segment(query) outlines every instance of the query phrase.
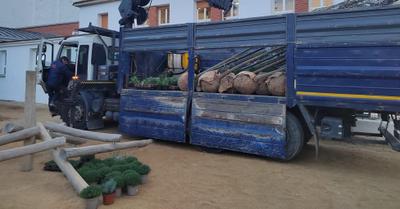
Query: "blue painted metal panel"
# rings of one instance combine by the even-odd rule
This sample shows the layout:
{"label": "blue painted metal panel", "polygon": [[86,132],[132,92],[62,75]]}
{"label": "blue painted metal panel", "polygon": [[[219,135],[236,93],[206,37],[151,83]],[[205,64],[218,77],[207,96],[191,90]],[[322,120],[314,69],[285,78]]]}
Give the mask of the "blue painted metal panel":
{"label": "blue painted metal panel", "polygon": [[212,23],[202,23],[196,24],[195,30],[196,40],[195,38],[196,44],[195,45],[196,49],[230,48],[245,47],[254,47],[263,46],[280,45],[286,43],[286,16],[274,16],[258,18],[253,18],[220,22]]}
{"label": "blue painted metal panel", "polygon": [[284,98],[276,97],[270,97],[268,102],[261,96],[230,95],[206,93],[194,93],[192,107],[190,144],[213,148],[217,148],[247,153],[275,158],[286,159],[285,121],[286,107]]}
{"label": "blue painted metal panel", "polygon": [[[296,91],[301,92],[332,93],[337,94],[379,96],[400,96],[400,46],[355,46],[351,47],[298,47],[295,55],[296,59]],[[316,105],[321,103],[321,101],[330,101],[332,107],[346,103],[363,104],[376,105],[376,111],[384,109],[384,106],[392,106],[400,102],[380,99],[365,99],[357,100],[357,98],[332,98],[313,96],[302,96],[298,95],[299,101],[315,101]],[[365,107],[350,106],[355,109],[364,108]]]}
{"label": "blue painted metal panel", "polygon": [[124,89],[121,94],[121,102],[120,106],[121,110],[120,115],[119,125],[121,132],[133,136],[137,136],[179,142],[185,142],[185,132],[187,92],[146,90]]}
{"label": "blue painted metal panel", "polygon": [[348,11],[342,11],[315,13],[311,13],[301,14],[297,16],[296,26],[290,26],[292,27],[296,27],[296,40],[298,44],[325,44],[346,43],[351,45],[357,43],[390,42],[394,44],[399,44],[400,38],[400,10],[397,6],[396,8],[371,9],[367,9]]}
{"label": "blue painted metal panel", "polygon": [[153,27],[130,29],[124,29],[122,39],[122,45],[123,51],[129,52],[140,51],[160,51],[171,50],[188,49],[188,37],[189,29],[188,25],[167,25],[169,26]]}

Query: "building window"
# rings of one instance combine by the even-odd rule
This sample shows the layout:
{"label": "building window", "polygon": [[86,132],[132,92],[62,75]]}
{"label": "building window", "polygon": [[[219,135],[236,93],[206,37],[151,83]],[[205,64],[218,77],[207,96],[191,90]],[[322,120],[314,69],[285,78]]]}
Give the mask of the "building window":
{"label": "building window", "polygon": [[206,21],[210,21],[211,8],[210,8],[209,4],[205,1],[197,1],[197,19],[199,22]]}
{"label": "building window", "polygon": [[6,73],[7,61],[7,51],[3,50],[5,51],[0,51],[0,77],[6,77]]}
{"label": "building window", "polygon": [[277,13],[285,13],[294,12],[295,8],[295,0],[274,0],[274,12]]}
{"label": "building window", "polygon": [[108,13],[102,13],[104,14],[99,14],[99,25],[100,27],[108,29]]}
{"label": "building window", "polygon": [[158,25],[160,25],[169,24],[170,22],[170,10],[169,6],[160,6],[162,7],[158,7]]}
{"label": "building window", "polygon": [[333,5],[333,0],[309,0],[309,11],[312,11],[319,8],[327,7]]}
{"label": "building window", "polygon": [[224,19],[229,19],[234,18],[239,16],[239,0],[233,0],[232,8],[231,9],[228,13],[224,14]]}

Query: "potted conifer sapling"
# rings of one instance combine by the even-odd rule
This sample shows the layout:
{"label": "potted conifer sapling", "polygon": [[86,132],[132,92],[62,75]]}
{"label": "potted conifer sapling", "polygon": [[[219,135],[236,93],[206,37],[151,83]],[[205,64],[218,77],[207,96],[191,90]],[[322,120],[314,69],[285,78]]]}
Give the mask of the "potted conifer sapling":
{"label": "potted conifer sapling", "polygon": [[98,198],[102,193],[102,188],[96,185],[90,185],[81,191],[79,195],[80,195],[80,197],[85,199],[86,201],[86,209],[97,209],[99,201],[98,202]]}
{"label": "potted conifer sapling", "polygon": [[122,195],[122,188],[126,187],[125,186],[125,180],[122,175],[123,174],[115,174],[115,175],[108,177],[110,178],[114,180],[115,180],[116,184],[116,189],[115,191],[116,197],[121,197]]}
{"label": "potted conifer sapling", "polygon": [[115,197],[115,192],[117,183],[116,182],[114,179],[110,179],[108,180],[102,184],[103,202],[104,205],[110,205],[114,203]]}
{"label": "potted conifer sapling", "polygon": [[123,173],[124,180],[127,187],[126,186],[127,195],[132,196],[136,195],[138,192],[139,186],[141,182],[141,176],[136,171],[132,170],[128,170]]}
{"label": "potted conifer sapling", "polygon": [[147,183],[148,179],[148,175],[151,170],[149,166],[148,165],[142,164],[143,165],[139,165],[136,170],[141,176],[141,183],[143,184]]}

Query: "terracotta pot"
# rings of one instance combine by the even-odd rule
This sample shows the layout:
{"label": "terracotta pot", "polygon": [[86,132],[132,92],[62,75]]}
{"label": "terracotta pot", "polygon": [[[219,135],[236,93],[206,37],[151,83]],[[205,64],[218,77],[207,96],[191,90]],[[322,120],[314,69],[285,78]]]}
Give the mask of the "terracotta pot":
{"label": "terracotta pot", "polygon": [[121,197],[122,195],[122,189],[121,188],[117,188],[115,192],[115,196],[117,197]]}
{"label": "terracotta pot", "polygon": [[86,209],[97,209],[98,205],[98,197],[97,197],[90,199],[86,199]]}
{"label": "terracotta pot", "polygon": [[131,196],[135,196],[138,192],[139,186],[127,186],[127,195]]}
{"label": "terracotta pot", "polygon": [[141,182],[142,184],[146,184],[148,181],[148,175],[142,175],[141,178]]}
{"label": "terracotta pot", "polygon": [[106,205],[110,205],[114,203],[115,197],[115,192],[114,192],[110,194],[103,194],[103,204]]}

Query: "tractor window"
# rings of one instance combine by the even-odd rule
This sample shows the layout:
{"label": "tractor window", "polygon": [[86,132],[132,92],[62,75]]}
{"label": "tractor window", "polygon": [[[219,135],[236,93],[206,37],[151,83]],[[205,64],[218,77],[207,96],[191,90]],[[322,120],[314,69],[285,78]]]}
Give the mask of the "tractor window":
{"label": "tractor window", "polygon": [[61,53],[59,57],[65,56],[69,58],[70,62],[70,64],[76,64],[77,54],[78,49],[77,45],[63,45],[62,48]]}
{"label": "tractor window", "polygon": [[87,45],[80,45],[79,49],[78,62],[77,72],[78,76],[82,78],[82,79],[86,79],[87,77],[88,64],[89,46]]}
{"label": "tractor window", "polygon": [[105,65],[107,57],[106,56],[106,52],[104,46],[100,44],[94,43],[93,46],[91,63],[96,66],[103,65]]}

